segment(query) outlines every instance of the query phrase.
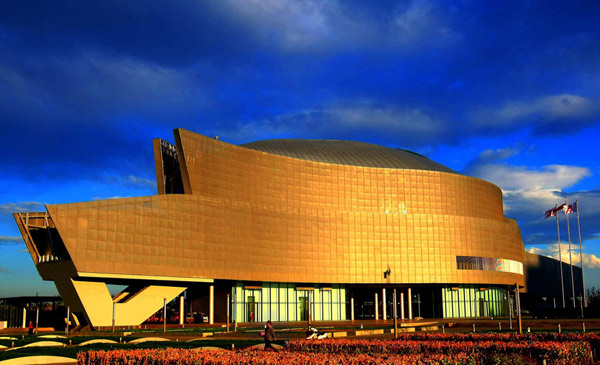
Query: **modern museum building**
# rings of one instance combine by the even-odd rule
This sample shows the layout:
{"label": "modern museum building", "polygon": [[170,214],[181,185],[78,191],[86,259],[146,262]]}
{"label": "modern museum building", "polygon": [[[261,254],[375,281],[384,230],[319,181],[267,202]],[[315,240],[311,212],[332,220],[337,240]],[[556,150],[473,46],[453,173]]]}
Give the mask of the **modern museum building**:
{"label": "modern museum building", "polygon": [[[54,281],[60,294],[78,322],[94,327],[111,325],[114,312],[116,326],[140,324],[162,307],[165,301],[179,300],[186,311],[206,312],[210,322],[224,322],[229,307],[232,320],[241,321],[299,321],[311,316],[313,320],[384,319],[393,316],[393,289],[397,291],[398,315],[404,318],[427,317],[434,318],[494,316],[506,315],[515,285],[525,290],[524,266],[526,255],[517,221],[504,217],[502,191],[492,183],[460,174],[417,153],[354,141],[285,139],[260,141],[238,146],[181,129],[174,130],[174,145],[159,139],[153,140],[158,192],[155,196],[113,199],[46,206],[46,212],[15,213],[15,218],[41,278]],[[107,284],[126,286],[121,293],[111,296]]]}

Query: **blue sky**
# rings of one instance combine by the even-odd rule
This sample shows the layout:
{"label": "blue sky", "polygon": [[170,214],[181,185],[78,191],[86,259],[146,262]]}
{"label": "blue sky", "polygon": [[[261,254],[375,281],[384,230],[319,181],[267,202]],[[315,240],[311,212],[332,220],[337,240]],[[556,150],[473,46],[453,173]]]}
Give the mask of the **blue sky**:
{"label": "blue sky", "polygon": [[53,284],[41,282],[13,220],[11,212],[43,210],[44,203],[63,203],[115,197],[152,195],[156,192],[151,139],[157,137],[172,140],[172,129],[180,127],[236,144],[271,138],[320,138],[357,140],[417,151],[457,171],[491,181],[504,189],[506,217],[517,218],[527,249],[557,257],[555,221],[544,221],[542,212],[565,199],[580,199],[587,283],[600,288],[600,170],[597,151],[600,130],[600,1],[379,1],[187,1],[96,1],[0,1],[0,133],[3,150],[0,166],[0,296],[56,293]]}

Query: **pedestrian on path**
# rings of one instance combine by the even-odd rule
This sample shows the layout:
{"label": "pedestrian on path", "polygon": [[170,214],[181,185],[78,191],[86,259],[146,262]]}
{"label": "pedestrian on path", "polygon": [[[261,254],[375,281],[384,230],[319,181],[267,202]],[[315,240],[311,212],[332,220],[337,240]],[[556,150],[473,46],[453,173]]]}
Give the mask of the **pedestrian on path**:
{"label": "pedestrian on path", "polygon": [[265,327],[265,336],[264,334],[265,343],[264,350],[267,351],[267,349],[277,352],[277,350],[272,346],[272,342],[277,340],[276,339],[274,329],[272,325],[270,320],[268,320]]}

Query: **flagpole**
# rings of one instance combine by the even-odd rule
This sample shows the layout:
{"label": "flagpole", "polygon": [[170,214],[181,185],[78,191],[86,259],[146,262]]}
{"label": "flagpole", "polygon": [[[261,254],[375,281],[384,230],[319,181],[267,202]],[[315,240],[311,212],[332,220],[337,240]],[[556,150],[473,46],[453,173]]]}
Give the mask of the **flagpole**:
{"label": "flagpole", "polygon": [[[573,308],[576,308],[575,290],[574,285],[574,278],[572,261],[571,246],[570,228],[569,219],[569,214],[566,213],[566,210],[563,210],[565,213],[567,221],[568,236],[569,248],[569,261],[571,277],[572,292],[572,296]],[[568,197],[566,197],[565,200],[565,206],[567,210],[568,208]]]}
{"label": "flagpole", "polygon": [[558,240],[559,260],[560,271],[561,281],[561,287],[562,297],[563,309],[566,308],[564,285],[563,271],[562,264],[561,249],[560,232],[559,221],[558,212],[555,212],[557,224]]}
{"label": "flagpole", "polygon": [[584,267],[582,255],[582,242],[580,225],[579,206],[578,201],[577,199],[575,203],[576,205],[577,216],[578,228],[579,237],[580,255],[580,259],[582,274],[583,297],[583,301],[586,308],[588,307],[587,296],[585,287],[584,272]]}

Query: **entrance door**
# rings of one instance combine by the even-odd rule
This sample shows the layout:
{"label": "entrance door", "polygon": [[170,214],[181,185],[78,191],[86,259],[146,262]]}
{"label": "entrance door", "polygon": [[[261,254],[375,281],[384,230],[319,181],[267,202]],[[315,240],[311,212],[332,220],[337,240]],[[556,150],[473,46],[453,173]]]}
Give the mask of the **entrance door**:
{"label": "entrance door", "polygon": [[374,317],[374,301],[364,301],[362,305],[360,307],[360,312],[358,317],[361,319],[373,319]]}
{"label": "entrance door", "polygon": [[488,317],[489,315],[489,302],[484,299],[485,298],[480,298],[479,304],[480,314],[480,315],[484,317]]}
{"label": "entrance door", "polygon": [[300,319],[302,321],[304,321],[308,319],[308,297],[299,297],[299,303],[300,309],[299,307]]}
{"label": "entrance door", "polygon": [[256,307],[255,296],[249,296],[247,297],[248,309],[248,322],[255,322],[256,320]]}

